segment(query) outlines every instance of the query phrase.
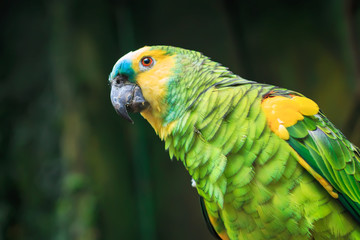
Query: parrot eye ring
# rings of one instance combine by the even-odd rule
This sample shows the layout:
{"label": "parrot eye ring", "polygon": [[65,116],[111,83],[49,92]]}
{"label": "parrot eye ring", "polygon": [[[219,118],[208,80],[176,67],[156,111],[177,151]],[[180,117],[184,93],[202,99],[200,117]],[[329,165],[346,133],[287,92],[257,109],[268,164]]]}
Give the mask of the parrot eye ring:
{"label": "parrot eye ring", "polygon": [[140,69],[142,70],[146,70],[150,68],[154,65],[155,61],[152,57],[146,56],[142,58],[140,62]]}

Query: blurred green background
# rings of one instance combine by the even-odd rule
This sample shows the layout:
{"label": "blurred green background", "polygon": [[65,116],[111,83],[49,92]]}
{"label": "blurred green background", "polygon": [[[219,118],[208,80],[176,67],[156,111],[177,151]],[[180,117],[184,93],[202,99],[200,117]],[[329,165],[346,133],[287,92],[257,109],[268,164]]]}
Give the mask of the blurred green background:
{"label": "blurred green background", "polygon": [[359,64],[360,4],[355,0],[280,1],[192,0],[175,1],[155,0],[151,1],[79,0],[30,0],[2,0],[0,4],[0,80],[0,239],[62,240],[127,239],[153,240],[158,239],[212,239],[202,218],[197,193],[190,185],[190,177],[179,162],[170,160],[164,146],[146,121],[139,116],[132,116],[135,121],[133,126],[115,114],[109,99],[108,75],[117,59],[129,51],[147,45],[161,44],[178,46],[199,51],[230,68],[234,72],[248,79],[277,85],[299,91],[318,102],[324,112],[355,144],[360,145],[360,68]]}

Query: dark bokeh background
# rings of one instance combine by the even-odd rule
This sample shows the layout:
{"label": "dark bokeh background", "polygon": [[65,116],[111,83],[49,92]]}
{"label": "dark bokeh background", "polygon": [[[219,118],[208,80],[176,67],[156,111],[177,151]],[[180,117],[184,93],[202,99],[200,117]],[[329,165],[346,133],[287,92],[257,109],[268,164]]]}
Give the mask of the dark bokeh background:
{"label": "dark bokeh background", "polygon": [[324,112],[355,144],[360,145],[360,125],[359,114],[360,82],[359,49],[360,19],[359,0],[275,1],[197,0],[172,1],[158,0],[151,1],[79,0],[34,0],[30,1],[2,0],[0,4],[0,207],[0,239],[62,240],[129,239],[153,240],[158,239],[211,239],[202,217],[196,192],[190,185],[190,177],[180,163],[170,161],[162,143],[146,121],[139,116],[133,116],[135,124],[131,125],[116,115],[109,100],[108,74],[118,58],[129,51],[146,45],[161,44],[179,46],[200,51],[227,66],[236,73],[246,78],[299,91],[318,102]]}

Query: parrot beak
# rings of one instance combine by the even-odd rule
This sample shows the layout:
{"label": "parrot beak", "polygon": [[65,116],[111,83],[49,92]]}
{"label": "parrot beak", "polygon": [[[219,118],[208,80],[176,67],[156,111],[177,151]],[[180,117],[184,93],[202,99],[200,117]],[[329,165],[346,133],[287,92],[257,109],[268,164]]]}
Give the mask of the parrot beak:
{"label": "parrot beak", "polygon": [[112,82],[110,98],[113,106],[118,114],[128,121],[133,123],[133,120],[129,117],[128,111],[133,112],[140,112],[146,109],[150,105],[144,98],[141,89],[137,84],[129,82],[125,77],[121,76],[117,76]]}

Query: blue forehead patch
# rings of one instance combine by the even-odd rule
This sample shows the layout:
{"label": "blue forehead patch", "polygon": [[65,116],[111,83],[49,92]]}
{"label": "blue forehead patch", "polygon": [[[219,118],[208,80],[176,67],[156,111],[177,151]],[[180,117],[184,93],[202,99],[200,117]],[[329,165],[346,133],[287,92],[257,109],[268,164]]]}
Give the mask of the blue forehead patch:
{"label": "blue forehead patch", "polygon": [[132,67],[132,63],[131,60],[127,59],[124,59],[124,60],[117,62],[114,66],[109,76],[109,81],[115,78],[118,74],[122,74],[128,76],[129,81],[133,80],[135,73]]}

